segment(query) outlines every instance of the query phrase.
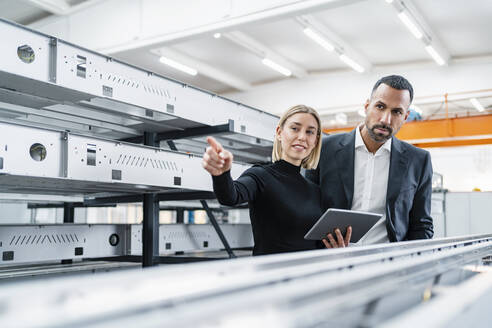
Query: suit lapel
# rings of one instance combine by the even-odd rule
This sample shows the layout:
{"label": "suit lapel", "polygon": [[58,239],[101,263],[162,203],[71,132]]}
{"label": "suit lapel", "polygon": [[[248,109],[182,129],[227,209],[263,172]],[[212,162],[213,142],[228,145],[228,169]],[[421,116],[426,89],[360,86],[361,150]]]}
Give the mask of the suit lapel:
{"label": "suit lapel", "polygon": [[347,200],[349,209],[351,208],[353,196],[354,188],[354,163],[355,141],[355,129],[352,132],[344,136],[344,137],[339,143],[339,147],[335,154],[336,158],[338,170],[344,188],[345,196]]}
{"label": "suit lapel", "polygon": [[397,197],[400,191],[402,182],[407,170],[408,162],[408,156],[403,148],[401,143],[398,139],[393,137],[392,144],[390,164],[388,181],[386,201],[388,205],[389,201],[394,201]]}

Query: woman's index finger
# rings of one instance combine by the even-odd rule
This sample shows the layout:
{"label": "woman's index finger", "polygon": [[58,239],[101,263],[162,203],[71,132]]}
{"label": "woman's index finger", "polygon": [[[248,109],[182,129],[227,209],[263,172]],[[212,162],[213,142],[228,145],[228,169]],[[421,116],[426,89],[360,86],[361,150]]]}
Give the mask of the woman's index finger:
{"label": "woman's index finger", "polygon": [[209,145],[218,153],[220,153],[223,149],[221,144],[214,138],[210,136],[209,135],[206,139]]}

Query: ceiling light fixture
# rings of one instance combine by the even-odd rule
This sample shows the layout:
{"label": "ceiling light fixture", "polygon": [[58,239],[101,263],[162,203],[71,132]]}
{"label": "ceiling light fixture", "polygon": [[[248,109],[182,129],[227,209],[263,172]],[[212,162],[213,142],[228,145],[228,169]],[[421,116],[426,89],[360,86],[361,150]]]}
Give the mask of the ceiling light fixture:
{"label": "ceiling light fixture", "polygon": [[310,15],[302,15],[295,18],[303,28],[304,34],[326,50],[330,52],[334,52],[339,58],[343,62],[357,72],[362,73],[371,68],[371,65],[369,61],[347,44],[335,33],[314,17]]}
{"label": "ceiling light fixture", "polygon": [[262,61],[263,64],[284,75],[287,76],[287,77],[292,75],[292,72],[286,68],[278,64],[267,58],[264,58]]}
{"label": "ceiling light fixture", "polygon": [[426,50],[432,57],[438,65],[442,66],[447,64],[450,58],[449,54],[430,28],[426,24],[425,19],[420,15],[419,11],[415,8],[410,0],[404,0],[392,1],[386,0],[386,2],[392,5],[396,11],[399,19],[414,36],[422,42]]}
{"label": "ceiling light fixture", "polygon": [[474,107],[475,107],[477,111],[481,112],[485,111],[485,109],[482,105],[477,99],[478,98],[470,98],[470,101]]}
{"label": "ceiling light fixture", "polygon": [[366,70],[362,66],[350,58],[346,55],[345,54],[341,54],[339,57],[343,62],[352,68],[356,71],[360,73],[362,73]]}
{"label": "ceiling light fixture", "polygon": [[214,33],[213,37],[214,35],[214,38],[218,39],[221,38],[221,33],[217,32],[218,33]]}
{"label": "ceiling light fixture", "polygon": [[335,47],[328,41],[314,30],[308,27],[306,27],[303,31],[306,35],[307,36],[317,43],[330,52],[335,50]]}
{"label": "ceiling light fixture", "polygon": [[177,62],[173,60],[163,56],[162,55],[159,59],[160,62],[176,69],[186,73],[193,76],[196,76],[198,72],[197,70],[180,63]]}
{"label": "ceiling light fixture", "polygon": [[444,60],[431,45],[429,45],[425,47],[425,50],[428,52],[438,65],[442,66],[445,65],[445,61]]}
{"label": "ceiling light fixture", "polygon": [[393,1],[394,0],[386,0],[387,3],[391,4]]}
{"label": "ceiling light fixture", "polygon": [[423,38],[423,34],[422,32],[413,19],[405,11],[401,11],[398,15],[399,18],[410,31],[417,39],[421,39]]}

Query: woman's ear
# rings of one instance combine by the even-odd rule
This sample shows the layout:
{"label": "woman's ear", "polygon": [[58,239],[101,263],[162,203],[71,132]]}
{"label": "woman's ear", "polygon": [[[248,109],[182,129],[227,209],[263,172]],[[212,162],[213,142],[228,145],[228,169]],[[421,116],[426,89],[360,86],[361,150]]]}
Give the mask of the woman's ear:
{"label": "woman's ear", "polygon": [[276,129],[276,134],[275,134],[277,139],[280,141],[281,139],[281,134],[282,130],[280,126],[277,126]]}

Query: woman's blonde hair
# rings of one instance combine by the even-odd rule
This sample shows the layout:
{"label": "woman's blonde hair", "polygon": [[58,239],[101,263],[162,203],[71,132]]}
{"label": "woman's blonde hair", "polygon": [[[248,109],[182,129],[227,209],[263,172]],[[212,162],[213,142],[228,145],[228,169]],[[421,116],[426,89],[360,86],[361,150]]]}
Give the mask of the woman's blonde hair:
{"label": "woman's blonde hair", "polygon": [[[313,108],[303,105],[297,105],[288,109],[282,116],[279,121],[278,126],[281,129],[283,129],[285,122],[292,116],[299,113],[304,113],[311,114],[316,120],[318,125],[317,132],[317,143],[309,155],[301,161],[301,166],[306,169],[315,169],[317,166],[319,161],[321,149],[321,121],[318,113]],[[277,161],[281,159],[282,151],[282,147],[280,142],[277,137],[277,132],[276,132],[273,146],[272,157],[273,162]]]}

